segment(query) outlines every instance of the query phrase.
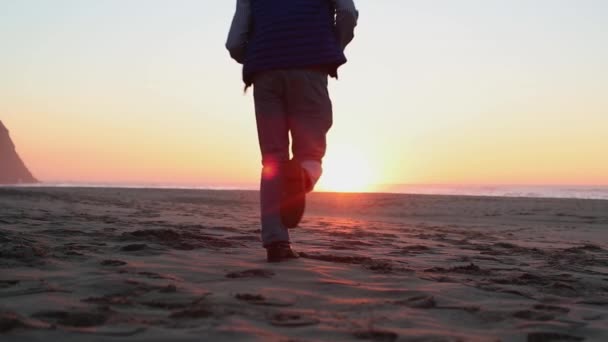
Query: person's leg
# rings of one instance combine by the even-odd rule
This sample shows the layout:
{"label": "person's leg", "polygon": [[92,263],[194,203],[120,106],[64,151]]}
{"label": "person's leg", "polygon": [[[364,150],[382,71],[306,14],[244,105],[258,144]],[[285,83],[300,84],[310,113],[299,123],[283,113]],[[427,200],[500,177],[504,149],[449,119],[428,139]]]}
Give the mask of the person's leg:
{"label": "person's leg", "polygon": [[306,171],[312,184],[311,190],[322,174],[322,160],[326,151],[326,135],[333,123],[332,105],[327,88],[328,82],[328,75],[324,72],[309,70],[293,70],[288,72],[287,100],[288,122],[292,137],[292,150],[294,157]]}
{"label": "person's leg", "polygon": [[261,73],[254,78],[254,98],[258,136],[262,157],[263,166],[260,186],[261,220],[262,227],[261,231],[263,246],[267,247],[273,243],[286,242],[290,241],[289,233],[282,223],[280,213],[282,186],[282,166],[289,158],[289,141],[287,115],[284,96],[284,77],[281,71],[271,71]]}

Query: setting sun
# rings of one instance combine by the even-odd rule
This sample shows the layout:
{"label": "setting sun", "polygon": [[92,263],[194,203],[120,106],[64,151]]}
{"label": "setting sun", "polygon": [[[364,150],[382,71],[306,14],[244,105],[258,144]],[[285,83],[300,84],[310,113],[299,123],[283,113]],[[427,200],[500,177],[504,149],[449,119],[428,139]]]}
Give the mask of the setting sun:
{"label": "setting sun", "polygon": [[353,146],[342,145],[333,147],[328,153],[324,161],[323,166],[324,172],[317,186],[317,190],[324,191],[347,192],[362,192],[371,191],[375,180],[375,176],[373,166],[369,159],[366,158],[364,154],[359,151]]}

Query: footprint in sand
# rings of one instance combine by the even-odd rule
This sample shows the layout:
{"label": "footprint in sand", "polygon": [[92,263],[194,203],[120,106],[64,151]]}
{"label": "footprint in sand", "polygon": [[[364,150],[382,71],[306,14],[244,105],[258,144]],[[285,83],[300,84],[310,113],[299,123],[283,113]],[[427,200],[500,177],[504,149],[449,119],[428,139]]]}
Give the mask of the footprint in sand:
{"label": "footprint in sand", "polygon": [[523,320],[540,321],[549,321],[555,319],[557,315],[562,314],[567,314],[570,310],[566,308],[556,306],[540,304],[535,304],[532,309],[528,310],[523,310],[515,312],[512,316]]}
{"label": "footprint in sand", "polygon": [[12,330],[18,328],[44,329],[49,329],[53,327],[50,324],[36,320],[29,319],[21,316],[13,312],[4,312],[0,311],[0,333],[4,333]]}
{"label": "footprint in sand", "polygon": [[146,271],[140,271],[142,272],[137,272],[137,274],[145,277],[151,279],[158,279],[173,280],[177,280],[173,277],[168,275],[162,275],[158,273]]}
{"label": "footprint in sand", "polygon": [[538,304],[533,307],[536,310],[548,312],[559,313],[563,314],[567,313],[571,310],[570,309],[562,307],[550,305]]}
{"label": "footprint in sand", "polygon": [[194,297],[190,293],[172,292],[167,292],[163,291],[164,288],[157,291],[153,291],[143,295],[138,300],[139,304],[153,308],[169,310],[183,310],[201,307],[204,303],[206,298],[210,293]]}
{"label": "footprint in sand", "polygon": [[276,299],[270,299],[265,297],[261,295],[249,294],[246,293],[242,294],[238,294],[234,297],[239,300],[244,301],[251,304],[265,306],[286,307],[291,306],[295,303],[291,302],[283,301]]}
{"label": "footprint in sand", "polygon": [[411,308],[426,309],[431,309],[436,307],[436,302],[433,296],[427,295],[421,295],[417,296],[395,302],[395,304],[404,305]]}
{"label": "footprint in sand", "polygon": [[149,248],[147,244],[130,244],[121,248],[122,251],[131,252],[135,251],[139,251],[144,250]]}
{"label": "footprint in sand", "polygon": [[78,312],[56,311],[44,311],[35,313],[31,316],[49,323],[72,327],[93,327],[105,324],[109,317],[109,313],[97,312]]}
{"label": "footprint in sand", "polygon": [[12,287],[17,285],[21,281],[17,280],[0,280],[0,289]]}
{"label": "footprint in sand", "polygon": [[215,314],[205,306],[201,305],[197,305],[186,309],[178,311],[172,313],[169,317],[173,319],[196,319],[207,318],[212,316]]}
{"label": "footprint in sand", "polygon": [[363,340],[382,341],[392,342],[398,340],[398,334],[389,331],[375,330],[369,330],[367,331],[359,331],[354,333],[355,338]]}
{"label": "footprint in sand", "polygon": [[7,281],[3,281],[3,283],[0,283],[0,287],[3,291],[0,292],[0,298],[4,298],[20,296],[25,296],[34,294],[49,293],[69,293],[72,291],[65,290],[49,284],[45,280],[35,281],[24,281],[11,280]]}
{"label": "footprint in sand", "polygon": [[113,267],[126,265],[127,263],[123,261],[117,260],[104,260],[99,263],[103,266],[111,266]]}
{"label": "footprint in sand", "polygon": [[314,317],[307,317],[307,315],[298,313],[293,313],[281,312],[272,315],[269,320],[269,323],[274,326],[287,327],[295,327],[310,326],[319,324],[320,320]]}
{"label": "footprint in sand", "polygon": [[100,297],[89,297],[81,300],[82,302],[91,303],[109,306],[112,305],[122,305],[129,306],[134,304],[133,297],[126,295],[115,294],[113,295],[108,295]]}
{"label": "footprint in sand", "polygon": [[514,317],[525,320],[540,321],[549,321],[554,319],[555,315],[546,312],[531,310],[521,310],[523,311],[518,311],[513,314]]}
{"label": "footprint in sand", "polygon": [[608,306],[608,299],[602,298],[590,298],[577,302],[577,304],[582,304],[600,306]]}
{"label": "footprint in sand", "polygon": [[595,321],[599,320],[608,319],[608,315],[604,314],[587,314],[582,316],[582,319],[586,321]]}
{"label": "footprint in sand", "polygon": [[3,312],[1,313],[0,314],[0,333],[8,332],[9,331],[22,326],[22,322],[16,314],[7,312]]}
{"label": "footprint in sand", "polygon": [[237,272],[232,272],[225,275],[226,278],[236,279],[239,278],[269,278],[275,275],[273,271],[261,269],[250,269],[252,270],[248,270]]}
{"label": "footprint in sand", "polygon": [[527,342],[554,342],[560,341],[558,342],[579,341],[584,341],[585,338],[564,334],[559,333],[545,332],[536,332],[534,333],[529,333],[527,337]]}

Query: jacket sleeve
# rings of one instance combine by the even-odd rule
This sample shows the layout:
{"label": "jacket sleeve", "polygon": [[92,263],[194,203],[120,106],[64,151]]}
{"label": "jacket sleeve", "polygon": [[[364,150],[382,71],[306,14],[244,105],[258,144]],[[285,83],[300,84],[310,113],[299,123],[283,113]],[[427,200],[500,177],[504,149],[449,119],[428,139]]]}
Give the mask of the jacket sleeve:
{"label": "jacket sleeve", "polygon": [[345,49],[347,45],[351,42],[354,37],[354,30],[357,24],[359,13],[356,8],[353,0],[332,0],[336,9],[336,21],[335,26],[338,39],[342,49]]}
{"label": "jacket sleeve", "polygon": [[251,17],[250,0],[237,0],[237,4],[236,9],[226,43],[225,45],[229,52],[231,57],[239,63],[243,64],[245,56],[251,21]]}

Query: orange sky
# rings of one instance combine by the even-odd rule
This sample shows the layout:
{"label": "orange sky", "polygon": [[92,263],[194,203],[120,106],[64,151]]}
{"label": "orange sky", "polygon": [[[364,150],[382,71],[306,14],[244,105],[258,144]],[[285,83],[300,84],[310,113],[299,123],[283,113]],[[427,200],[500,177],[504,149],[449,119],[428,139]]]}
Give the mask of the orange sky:
{"label": "orange sky", "polygon": [[[340,81],[330,83],[335,113],[321,189],[373,190],[373,184],[401,183],[488,184],[608,184],[608,98],[605,94],[608,80],[608,45],[597,42],[608,41],[608,6],[602,1],[582,0],[574,12],[568,4],[545,0],[504,2],[471,0],[434,6],[424,1],[403,2],[387,0],[383,7],[368,1],[358,1],[362,15],[355,42],[347,51],[350,61],[341,71]],[[47,182],[85,182],[152,183],[182,185],[257,185],[260,165],[251,94],[243,95],[239,68],[222,48],[234,6],[231,1],[210,8],[199,2],[186,2],[178,8],[167,1],[109,1],[90,6],[70,0],[59,0],[41,9],[30,1],[1,3],[0,12],[10,19],[0,23],[0,40],[10,42],[0,57],[0,118],[10,130],[20,154],[36,177]]]}

